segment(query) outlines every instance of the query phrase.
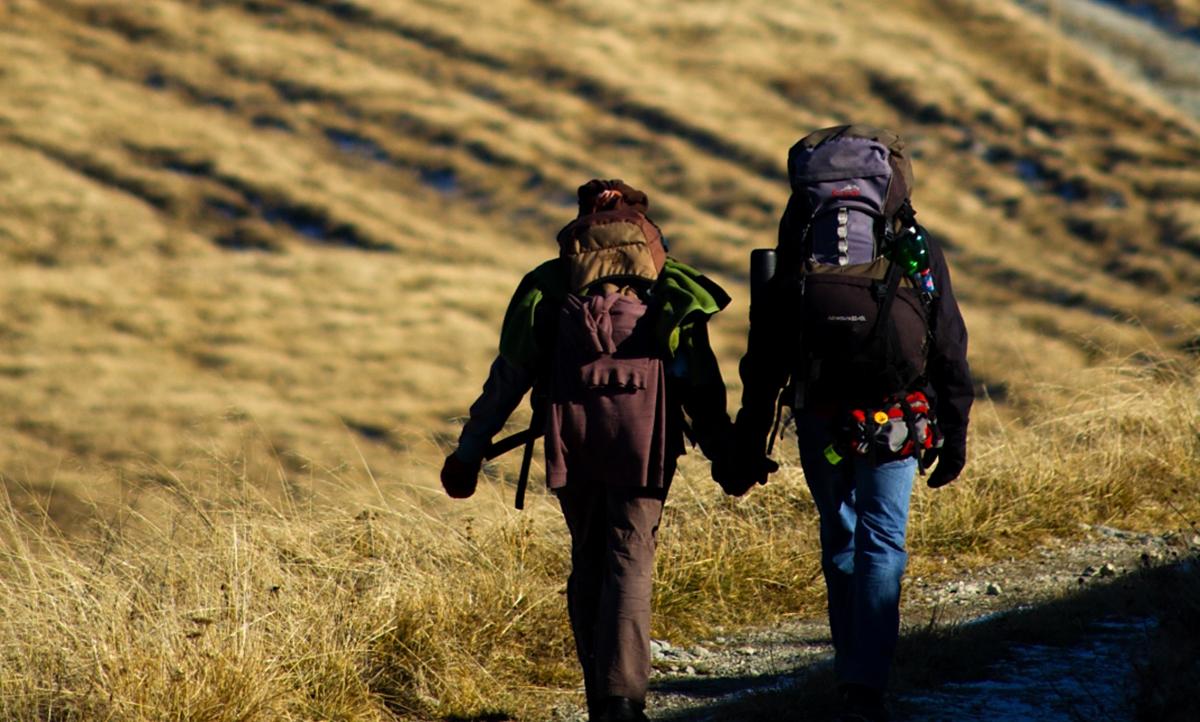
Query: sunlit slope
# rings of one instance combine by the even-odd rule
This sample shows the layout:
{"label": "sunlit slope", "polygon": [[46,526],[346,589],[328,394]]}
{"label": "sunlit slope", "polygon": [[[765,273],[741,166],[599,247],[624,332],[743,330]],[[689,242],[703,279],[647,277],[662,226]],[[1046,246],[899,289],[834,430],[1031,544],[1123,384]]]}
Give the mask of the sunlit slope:
{"label": "sunlit slope", "polygon": [[335,476],[343,463],[369,463],[380,479],[424,483],[487,370],[503,305],[523,271],[553,253],[552,233],[573,214],[573,188],[591,176],[618,176],[646,189],[675,253],[725,280],[739,298],[718,328],[721,359],[732,382],[746,324],[743,269],[749,248],[771,244],[786,193],[786,148],[809,129],[854,119],[894,127],[910,140],[915,156],[920,217],[946,244],[972,333],[973,364],[991,391],[1018,396],[1032,379],[1055,380],[1109,354],[1163,357],[1180,352],[1200,334],[1200,124],[1013,5],[989,2],[529,2],[206,1],[110,2],[16,0],[0,9],[0,242],[5,260],[0,327],[0,472],[29,489],[115,488],[102,480],[140,484],[237,456],[270,458],[280,477]]}

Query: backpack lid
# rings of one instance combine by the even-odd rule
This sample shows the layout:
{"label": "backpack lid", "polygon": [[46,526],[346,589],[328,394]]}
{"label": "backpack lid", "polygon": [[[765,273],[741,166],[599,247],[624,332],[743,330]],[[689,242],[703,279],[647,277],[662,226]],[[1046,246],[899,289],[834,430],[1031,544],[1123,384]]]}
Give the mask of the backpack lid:
{"label": "backpack lid", "polygon": [[801,190],[810,183],[831,180],[874,177],[890,173],[891,177],[884,205],[885,216],[891,219],[911,196],[914,185],[914,177],[911,162],[905,151],[905,143],[897,134],[885,129],[859,124],[848,124],[817,130],[804,137],[791,147],[788,156],[789,181],[794,192]]}
{"label": "backpack lid", "polygon": [[872,139],[849,137],[811,147],[802,147],[789,158],[791,186],[794,192],[799,192],[814,184],[830,181],[879,178],[881,183],[886,183],[893,172],[887,147]]}
{"label": "backpack lid", "polygon": [[616,210],[599,212],[580,217],[562,229],[557,238],[560,249],[560,257],[565,260],[568,278],[568,292],[577,293],[597,283],[615,281],[641,280],[652,283],[658,279],[667,257],[659,229],[641,213],[628,208]]}

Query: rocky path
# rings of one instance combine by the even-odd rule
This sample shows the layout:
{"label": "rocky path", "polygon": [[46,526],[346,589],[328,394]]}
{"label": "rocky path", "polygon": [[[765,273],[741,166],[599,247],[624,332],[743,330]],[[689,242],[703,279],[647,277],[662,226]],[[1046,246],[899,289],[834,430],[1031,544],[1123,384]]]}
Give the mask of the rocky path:
{"label": "rocky path", "polygon": [[1004,661],[991,664],[987,678],[971,681],[947,683],[934,690],[907,692],[896,702],[897,716],[903,719],[930,722],[941,720],[986,720],[990,722],[1074,722],[1078,720],[1126,720],[1136,717],[1128,696],[1131,686],[1131,659],[1139,659],[1140,645],[1155,628],[1154,618],[1135,618],[1101,620],[1093,624],[1084,638],[1071,645],[1021,644],[1011,648]]}
{"label": "rocky path", "polygon": [[[935,615],[941,625],[978,623],[1013,610],[1030,609],[1094,585],[1110,583],[1144,568],[1171,563],[1200,552],[1200,536],[1171,533],[1159,535],[1136,534],[1106,527],[1089,528],[1083,541],[1051,542],[1031,555],[935,581],[914,577],[905,580],[904,625],[910,632],[927,626]],[[790,623],[687,649],[661,647],[656,660],[656,676],[651,703],[661,716],[676,720],[728,719],[718,709],[733,696],[799,685],[806,676],[829,664],[831,651],[824,619]],[[1121,668],[1114,670],[1110,658],[1119,652],[1117,628],[1100,626],[1091,646],[1072,657],[1030,649],[1020,650],[1032,669],[1003,669],[990,676],[992,688],[958,687],[901,699],[897,707],[906,710],[905,720],[961,719],[1072,720],[1047,708],[1040,717],[1031,717],[1021,702],[1044,692],[1031,683],[1037,679],[1067,680],[1059,668],[1065,659],[1077,664],[1096,663],[1097,669],[1087,673],[1098,681],[1129,672],[1128,657],[1121,657]],[[996,704],[983,716],[942,717],[956,699],[979,705],[981,699],[992,699]],[[1036,668],[1054,662],[1054,670]],[[1089,696],[1092,690],[1083,689],[1078,695]],[[1070,690],[1059,690],[1070,701]]]}
{"label": "rocky path", "polygon": [[[1014,611],[1034,609],[1087,589],[1118,582],[1141,569],[1176,563],[1200,555],[1200,535],[1171,532],[1150,536],[1099,526],[1087,528],[1083,540],[1052,541],[1029,555],[980,569],[964,571],[935,580],[913,577],[905,579],[904,623],[907,634],[928,627],[933,617],[939,626],[980,624]],[[1129,658],[1121,642],[1145,633],[1146,619],[1111,620],[1097,617],[1095,633],[1075,647],[1040,648],[1034,645],[1019,647],[987,674],[987,682],[945,685],[937,690],[902,690],[895,703],[899,720],[977,719],[1070,722],[1081,709],[1098,705],[1104,716],[1090,715],[1088,719],[1128,719],[1121,711],[1125,696],[1120,681],[1129,673]],[[830,665],[831,651],[825,619],[819,618],[748,630],[687,647],[654,641],[654,670],[649,704],[652,720],[717,720],[738,719],[728,705],[745,696],[793,690]],[[584,719],[581,709],[562,709],[558,720],[577,722]],[[1066,669],[1073,669],[1091,684],[1074,684]]]}

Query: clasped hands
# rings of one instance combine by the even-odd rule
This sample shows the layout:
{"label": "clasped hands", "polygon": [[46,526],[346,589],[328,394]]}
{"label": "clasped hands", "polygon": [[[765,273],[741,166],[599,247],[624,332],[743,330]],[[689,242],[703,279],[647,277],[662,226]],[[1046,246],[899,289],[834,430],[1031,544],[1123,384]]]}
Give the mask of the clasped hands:
{"label": "clasped hands", "polygon": [[776,472],[779,467],[777,463],[763,453],[755,454],[744,449],[735,447],[713,460],[711,471],[712,477],[721,487],[726,494],[736,497],[742,496],[755,486],[767,482],[769,474]]}

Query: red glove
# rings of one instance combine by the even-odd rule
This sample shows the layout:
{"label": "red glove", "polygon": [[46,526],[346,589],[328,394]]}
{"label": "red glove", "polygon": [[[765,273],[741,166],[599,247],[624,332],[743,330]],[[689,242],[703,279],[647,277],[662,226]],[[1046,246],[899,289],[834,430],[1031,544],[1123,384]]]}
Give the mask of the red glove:
{"label": "red glove", "polygon": [[459,459],[455,453],[451,453],[445,460],[440,474],[441,482],[448,495],[452,498],[461,499],[472,496],[476,488],[478,475],[481,469],[481,463],[468,464]]}

